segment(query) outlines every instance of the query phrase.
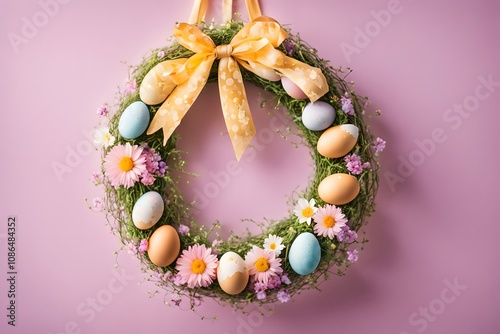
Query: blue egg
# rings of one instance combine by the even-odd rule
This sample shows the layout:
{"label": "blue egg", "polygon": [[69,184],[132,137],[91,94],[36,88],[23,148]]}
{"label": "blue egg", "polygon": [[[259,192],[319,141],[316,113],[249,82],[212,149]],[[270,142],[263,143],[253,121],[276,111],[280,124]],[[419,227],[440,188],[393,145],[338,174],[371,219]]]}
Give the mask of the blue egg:
{"label": "blue egg", "polygon": [[321,258],[321,251],[319,243],[316,237],[312,233],[304,232],[299,235],[293,242],[289,250],[288,259],[293,270],[300,275],[307,275],[313,272],[317,267]]}
{"label": "blue egg", "polygon": [[150,114],[147,105],[140,101],[136,101],[131,104],[125,109],[120,118],[118,128],[120,134],[123,138],[128,139],[134,139],[140,136],[145,131],[149,124],[150,118]]}
{"label": "blue egg", "polygon": [[320,131],[330,127],[333,123],[336,117],[336,113],[333,107],[328,103],[321,101],[317,101],[313,103],[311,102],[306,105],[302,113],[302,121],[305,127],[310,130],[315,131]]}

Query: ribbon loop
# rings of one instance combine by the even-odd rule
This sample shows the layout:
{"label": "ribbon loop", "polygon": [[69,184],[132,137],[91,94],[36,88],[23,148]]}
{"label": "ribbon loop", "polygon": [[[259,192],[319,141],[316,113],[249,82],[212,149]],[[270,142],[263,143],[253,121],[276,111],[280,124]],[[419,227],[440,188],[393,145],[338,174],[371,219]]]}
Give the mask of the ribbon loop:
{"label": "ribbon loop", "polygon": [[[265,79],[276,81],[282,76],[286,76],[301,88],[313,103],[329,90],[326,79],[320,70],[290,57],[276,49],[288,35],[273,18],[260,16],[241,29],[227,45],[216,46],[211,38],[194,25],[181,23],[174,29],[174,35],[180,44],[196,53],[188,59],[178,59],[161,63],[154,67],[146,76],[141,85],[141,99],[148,104],[158,104],[165,100],[156,113],[146,133],[151,134],[163,127],[164,144],[175,130],[206,84],[214,61],[219,58],[218,79],[221,104],[227,130],[231,140],[236,157],[239,160],[256,132],[245,90],[240,66]],[[143,91],[147,92],[147,100],[143,99]]]}
{"label": "ribbon loop", "polygon": [[225,57],[229,57],[232,55],[233,51],[233,49],[231,45],[220,45],[216,47],[214,51],[215,53],[216,59],[220,59]]}

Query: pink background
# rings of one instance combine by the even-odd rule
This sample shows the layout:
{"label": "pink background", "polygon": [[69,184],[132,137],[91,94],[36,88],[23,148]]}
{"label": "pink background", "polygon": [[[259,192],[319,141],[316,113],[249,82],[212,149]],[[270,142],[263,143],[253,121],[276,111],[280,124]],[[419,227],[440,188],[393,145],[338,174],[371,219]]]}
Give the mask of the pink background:
{"label": "pink background", "polygon": [[[103,194],[88,181],[100,162],[99,153],[89,150],[89,142],[83,132],[91,132],[98,121],[95,111],[103,102],[112,102],[118,85],[122,85],[128,76],[126,64],[138,64],[149,49],[165,45],[176,21],[187,20],[192,2],[168,0],[118,1],[63,1],[44,23],[41,3],[52,2],[0,0],[1,92],[0,139],[2,143],[0,224],[0,332],[5,333],[232,333],[475,333],[497,333],[500,326],[499,316],[498,221],[498,135],[500,84],[483,87],[479,78],[500,82],[498,38],[500,34],[500,7],[497,1],[401,0],[395,8],[386,0],[358,0],[260,1],[264,13],[289,26],[335,66],[352,67],[357,91],[373,100],[371,111],[381,108],[383,117],[371,119],[374,132],[389,142],[381,158],[383,169],[378,197],[378,209],[366,231],[370,241],[345,278],[334,278],[324,284],[322,292],[307,291],[288,304],[276,305],[271,316],[267,309],[248,318],[207,300],[199,314],[218,319],[202,321],[194,313],[164,306],[162,294],[150,299],[147,292],[156,290],[138,269],[137,261],[122,251],[117,258],[121,267],[114,270],[119,241],[109,233],[102,215],[88,210],[83,199]],[[227,226],[238,231],[247,226],[239,218],[279,218],[287,213],[286,195],[306,184],[311,168],[307,150],[298,150],[278,136],[270,138],[251,161],[243,159],[240,170],[198,214],[206,225],[218,218]],[[219,173],[233,157],[226,137],[218,135],[223,130],[215,87],[208,87],[194,111],[190,113],[180,133],[197,133],[179,144],[190,152],[188,160],[193,170],[201,174],[189,190],[202,189],[211,180],[208,172]],[[18,246],[17,327],[6,326],[7,288],[6,222],[9,215],[18,216]],[[41,27],[15,48],[9,41],[9,34],[23,34],[23,25],[36,19]],[[220,3],[211,6],[207,17],[220,19]],[[52,166],[55,162],[69,167],[59,179]],[[394,11],[381,24],[376,22],[375,13]],[[258,129],[265,129],[271,117],[263,115],[258,118]],[[340,49],[348,44],[358,49],[348,56]],[[465,103],[464,116],[449,110]],[[260,91],[249,86],[249,95],[258,100]],[[243,1],[237,0],[235,8],[244,13]],[[358,35],[366,29],[370,36],[364,40]],[[97,299],[96,312],[89,305]]]}

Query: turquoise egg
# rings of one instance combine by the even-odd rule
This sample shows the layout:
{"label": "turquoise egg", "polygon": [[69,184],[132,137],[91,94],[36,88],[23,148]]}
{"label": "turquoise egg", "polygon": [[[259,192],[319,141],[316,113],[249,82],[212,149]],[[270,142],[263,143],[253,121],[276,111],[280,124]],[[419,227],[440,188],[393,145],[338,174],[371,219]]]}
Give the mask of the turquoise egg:
{"label": "turquoise egg", "polygon": [[316,237],[312,233],[304,232],[299,235],[293,242],[290,248],[288,256],[288,260],[293,270],[300,275],[307,275],[313,272],[317,267],[321,258],[321,251],[319,243]]}
{"label": "turquoise egg", "polygon": [[313,103],[311,102],[306,105],[302,113],[302,121],[305,127],[310,130],[315,131],[320,131],[330,127],[333,123],[336,117],[336,113],[333,107],[329,103],[322,101],[317,101]]}
{"label": "turquoise egg", "polygon": [[147,128],[149,124],[150,118],[150,114],[147,105],[140,101],[136,101],[131,104],[125,109],[120,118],[118,126],[118,129],[121,136],[126,139],[134,139],[140,136]]}

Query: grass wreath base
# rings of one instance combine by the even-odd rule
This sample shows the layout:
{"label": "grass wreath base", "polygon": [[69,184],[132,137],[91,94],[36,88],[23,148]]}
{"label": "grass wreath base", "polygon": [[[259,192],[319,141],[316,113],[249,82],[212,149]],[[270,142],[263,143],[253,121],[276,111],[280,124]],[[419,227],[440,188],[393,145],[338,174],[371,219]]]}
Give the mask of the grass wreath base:
{"label": "grass wreath base", "polygon": [[[117,104],[111,108],[112,112],[103,118],[109,123],[109,132],[122,144],[128,142],[139,145],[145,142],[159,153],[168,166],[165,176],[157,178],[153,185],[146,186],[138,182],[131,188],[113,187],[104,179],[102,183],[105,189],[104,211],[108,222],[123,245],[137,244],[138,240],[148,239],[156,227],[166,224],[178,228],[181,223],[190,227],[190,232],[180,236],[182,250],[193,244],[204,244],[209,248],[212,244],[212,239],[217,238],[218,223],[208,227],[198,225],[188,214],[194,203],[185,203],[178,188],[179,178],[172,176],[177,172],[185,173],[183,154],[176,147],[177,134],[173,135],[164,147],[161,131],[149,136],[143,135],[133,140],[126,140],[120,137],[118,130],[118,122],[122,113],[132,102],[140,100],[138,91],[128,94],[119,94]],[[372,164],[358,178],[361,188],[359,195],[351,202],[341,208],[350,221],[350,229],[360,233],[375,208],[375,197],[378,185],[378,165],[377,156],[372,147],[374,139],[361,115],[368,98],[359,96],[351,89],[352,85],[345,80],[350,72],[331,67],[326,60],[319,58],[316,50],[307,45],[299,36],[290,33],[279,49],[292,58],[321,69],[329,84],[329,92],[320,99],[333,105],[337,111],[334,125],[349,123],[359,127],[359,136],[355,151],[363,161]],[[343,276],[351,263],[347,259],[348,244],[326,238],[318,237],[321,248],[321,262],[311,275],[301,276],[292,270],[287,260],[289,246],[298,235],[304,232],[312,232],[312,227],[299,221],[291,212],[287,218],[260,224],[262,233],[258,235],[231,235],[217,247],[219,256],[231,250],[243,256],[255,245],[262,245],[265,237],[271,233],[283,237],[283,244],[287,246],[281,265],[292,283],[286,287],[291,296],[308,289],[319,289],[320,284],[331,275]],[[284,107],[296,125],[304,145],[310,147],[310,153],[315,165],[315,171],[305,192],[300,197],[316,199],[318,204],[325,204],[319,199],[317,188],[320,181],[327,176],[336,173],[349,173],[343,158],[331,159],[321,156],[315,149],[320,132],[308,130],[301,122],[301,112],[309,100],[296,100],[286,93],[280,82],[270,82],[242,69],[244,79],[276,96],[276,108]],[[263,304],[278,302],[277,292],[269,291],[265,300],[258,300],[253,292],[246,290],[237,295],[227,295],[215,281],[210,287],[192,289],[174,284],[170,278],[176,272],[174,264],[160,269],[150,261],[146,253],[137,253],[143,273],[148,274],[147,280],[153,282],[165,295],[166,301],[170,295],[176,296],[173,303],[187,296],[190,308],[194,309],[202,297],[209,297],[222,304],[229,304],[239,309],[253,302]],[[167,203],[162,218],[151,230],[138,230],[131,220],[133,206],[142,194],[153,189],[164,196]],[[161,61],[189,57],[194,54],[174,41],[171,46],[154,50],[133,71],[132,78],[139,86],[148,71]],[[243,23],[234,21],[221,26],[202,24],[198,26],[218,45],[228,44],[234,35],[243,27]],[[356,113],[352,116],[347,115],[340,109],[340,98],[347,93]],[[212,68],[209,82],[217,82],[216,63]],[[355,241],[361,249],[368,239]],[[152,114],[158,109],[158,105],[149,107]],[[103,161],[110,148],[102,150]]]}

